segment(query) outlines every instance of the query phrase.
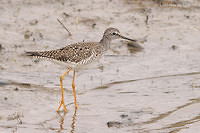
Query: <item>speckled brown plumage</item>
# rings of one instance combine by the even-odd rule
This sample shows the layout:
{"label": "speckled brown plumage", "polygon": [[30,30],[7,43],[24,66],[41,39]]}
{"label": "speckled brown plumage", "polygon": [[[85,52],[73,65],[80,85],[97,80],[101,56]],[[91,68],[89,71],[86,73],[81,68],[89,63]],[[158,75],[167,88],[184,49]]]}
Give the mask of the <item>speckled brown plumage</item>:
{"label": "speckled brown plumage", "polygon": [[96,42],[89,42],[85,43],[84,42],[80,43],[72,44],[60,49],[48,51],[38,52],[28,52],[26,53],[30,56],[34,56],[40,58],[47,58],[57,60],[65,63],[70,65],[71,64],[79,64],[81,65],[86,64],[93,61],[94,60],[100,58],[103,53],[105,50],[101,44]]}

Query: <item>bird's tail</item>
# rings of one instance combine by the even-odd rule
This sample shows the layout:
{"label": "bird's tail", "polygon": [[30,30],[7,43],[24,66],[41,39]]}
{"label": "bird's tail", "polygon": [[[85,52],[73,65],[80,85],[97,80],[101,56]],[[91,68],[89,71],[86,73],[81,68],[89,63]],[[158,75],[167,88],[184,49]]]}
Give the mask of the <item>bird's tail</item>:
{"label": "bird's tail", "polygon": [[40,56],[39,52],[26,52],[26,56]]}

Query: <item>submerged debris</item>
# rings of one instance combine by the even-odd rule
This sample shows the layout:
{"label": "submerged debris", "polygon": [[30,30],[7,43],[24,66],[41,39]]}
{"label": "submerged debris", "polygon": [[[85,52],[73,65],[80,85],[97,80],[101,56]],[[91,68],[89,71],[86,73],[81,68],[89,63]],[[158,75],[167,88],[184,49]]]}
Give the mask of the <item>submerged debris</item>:
{"label": "submerged debris", "polygon": [[109,121],[108,123],[107,121],[107,126],[110,127],[117,127],[118,128],[122,126],[122,123],[117,121]]}
{"label": "submerged debris", "polygon": [[28,23],[31,25],[37,25],[38,21],[39,20],[35,19],[33,20],[32,20]]}
{"label": "submerged debris", "polygon": [[71,36],[72,36],[71,32],[67,29],[65,25],[58,19],[57,20],[64,28],[68,33],[70,37]]}
{"label": "submerged debris", "polygon": [[173,46],[172,44],[171,49],[175,51],[177,48],[178,50],[178,46],[174,45]]}
{"label": "submerged debris", "polygon": [[63,11],[63,16],[66,18],[70,17],[70,15],[64,12]]}
{"label": "submerged debris", "polygon": [[3,48],[1,43],[0,46],[0,50],[4,49]]}
{"label": "submerged debris", "polygon": [[26,30],[24,36],[25,39],[28,39],[34,34],[28,30]]}
{"label": "submerged debris", "polygon": [[93,30],[95,28],[96,24],[97,23],[93,23],[92,26]]}
{"label": "submerged debris", "polygon": [[19,90],[17,86],[14,90],[17,91]]}
{"label": "submerged debris", "polygon": [[123,114],[119,116],[122,118],[125,118],[129,116],[125,114]]}

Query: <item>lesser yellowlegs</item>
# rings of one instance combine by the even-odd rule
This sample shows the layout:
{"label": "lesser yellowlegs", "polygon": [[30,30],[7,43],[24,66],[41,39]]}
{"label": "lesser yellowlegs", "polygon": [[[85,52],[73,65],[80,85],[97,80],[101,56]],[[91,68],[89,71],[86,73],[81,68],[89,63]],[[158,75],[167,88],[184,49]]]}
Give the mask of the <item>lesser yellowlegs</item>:
{"label": "lesser yellowlegs", "polygon": [[78,106],[76,98],[75,85],[74,81],[75,79],[75,71],[83,66],[93,62],[94,61],[99,59],[110,47],[110,42],[115,39],[120,38],[132,41],[137,41],[125,37],[121,35],[118,29],[114,28],[110,28],[106,29],[101,40],[98,42],[82,42],[68,45],[65,47],[58,49],[49,51],[37,52],[26,52],[28,56],[34,56],[40,58],[45,58],[50,59],[61,62],[65,63],[68,68],[69,68],[60,78],[61,89],[62,97],[59,107],[57,110],[58,112],[60,108],[63,105],[65,111],[67,112],[66,105],[65,107],[64,100],[63,84],[62,82],[64,77],[69,71],[73,69],[74,70],[73,77],[72,85],[75,103],[75,108],[79,107]]}

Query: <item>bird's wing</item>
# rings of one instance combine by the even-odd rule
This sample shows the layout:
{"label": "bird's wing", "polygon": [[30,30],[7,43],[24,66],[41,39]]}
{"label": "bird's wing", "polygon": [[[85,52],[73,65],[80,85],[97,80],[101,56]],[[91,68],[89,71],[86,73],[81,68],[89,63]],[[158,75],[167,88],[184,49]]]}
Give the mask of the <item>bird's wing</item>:
{"label": "bird's wing", "polygon": [[64,62],[77,63],[83,60],[86,60],[92,56],[95,47],[93,46],[96,46],[95,43],[90,42],[88,43],[83,43],[85,42],[81,43],[71,44],[63,48],[49,51],[37,52],[27,52],[25,53],[29,56],[34,56],[40,58],[46,58],[53,59]]}

